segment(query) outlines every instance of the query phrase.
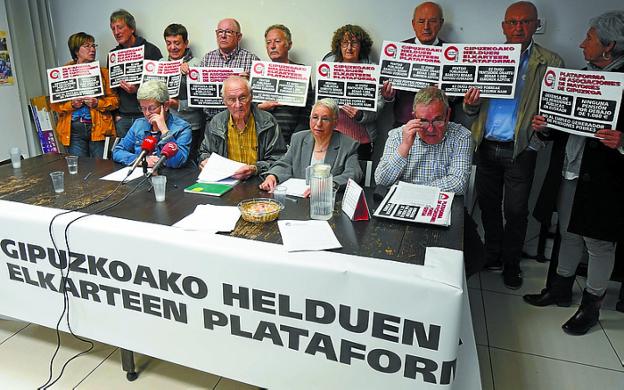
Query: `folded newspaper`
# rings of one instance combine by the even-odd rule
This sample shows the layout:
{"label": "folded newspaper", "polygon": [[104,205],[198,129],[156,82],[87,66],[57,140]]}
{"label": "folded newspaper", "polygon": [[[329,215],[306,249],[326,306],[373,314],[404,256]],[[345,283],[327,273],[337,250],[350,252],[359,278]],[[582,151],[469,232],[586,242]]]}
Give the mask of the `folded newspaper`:
{"label": "folded newspaper", "polygon": [[[373,215],[377,217],[420,223],[444,226],[450,226],[451,222],[451,206],[455,194],[451,192],[447,192],[439,191],[438,200],[436,205],[432,205],[424,204],[416,198],[409,200],[402,196],[397,197],[398,185],[394,185],[390,189],[385,197]],[[400,183],[404,185],[408,183]]]}

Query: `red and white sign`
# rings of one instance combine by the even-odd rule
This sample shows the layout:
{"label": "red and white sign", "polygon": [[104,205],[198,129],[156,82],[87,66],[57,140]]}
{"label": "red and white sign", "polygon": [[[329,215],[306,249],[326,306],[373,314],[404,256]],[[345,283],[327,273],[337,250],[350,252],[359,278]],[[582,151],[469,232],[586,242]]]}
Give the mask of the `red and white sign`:
{"label": "red and white sign", "polygon": [[182,77],[180,67],[183,61],[182,60],[168,61],[162,61],[144,60],[143,65],[143,70],[142,83],[143,83],[149,80],[160,80],[167,86],[170,98],[173,98],[178,96]]}
{"label": "red and white sign", "polygon": [[222,85],[224,80],[231,76],[236,76],[241,74],[244,70],[243,68],[213,67],[190,67],[187,79],[187,90],[188,102],[190,107],[215,108],[225,108],[222,93]]}
{"label": "red and white sign", "polygon": [[423,45],[384,41],[380,61],[380,85],[387,80],[391,81],[392,85],[394,89],[405,90],[415,92],[426,87],[439,84],[440,70],[440,58],[442,51],[441,46]]}
{"label": "red and white sign", "polygon": [[517,44],[444,44],[442,48],[440,80],[440,88],[450,96],[463,96],[470,87],[478,87],[481,93],[481,97],[500,98],[512,99],[514,96],[521,51],[521,45]]}
{"label": "red and white sign", "polygon": [[578,135],[593,137],[597,130],[616,127],[620,108],[624,83],[624,74],[616,72],[606,72],[584,71],[549,67],[546,72],[542,83],[540,95],[540,114],[545,117],[549,127],[555,129]]}
{"label": "red and white sign", "polygon": [[350,105],[361,110],[376,111],[377,107],[378,88],[379,80],[379,65],[371,64],[343,63],[327,62],[317,62],[316,87],[316,100],[327,98],[331,98],[335,100],[339,106],[346,105]]}
{"label": "red and white sign", "polygon": [[102,79],[99,62],[95,62],[78,64],[49,69],[47,70],[48,80],[48,88],[51,102],[53,103],[71,100],[76,98],[101,96],[104,94],[103,90]]}
{"label": "red and white sign", "polygon": [[108,58],[110,81],[110,88],[118,87],[123,79],[130,84],[140,84],[142,79],[144,52],[144,46],[122,49],[109,53]]}
{"label": "red and white sign", "polygon": [[287,64],[274,62],[254,61],[251,68],[250,81],[252,88],[254,102],[276,101],[284,105],[302,107],[306,106],[306,100],[308,92],[311,67],[297,64]]}

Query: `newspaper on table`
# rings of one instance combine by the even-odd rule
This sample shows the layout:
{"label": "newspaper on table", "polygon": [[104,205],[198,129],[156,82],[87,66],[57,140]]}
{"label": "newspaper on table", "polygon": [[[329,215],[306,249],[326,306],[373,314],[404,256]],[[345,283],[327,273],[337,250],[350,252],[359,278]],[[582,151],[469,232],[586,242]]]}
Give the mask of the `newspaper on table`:
{"label": "newspaper on table", "polygon": [[449,192],[439,191],[439,197],[436,206],[423,205],[421,202],[413,201],[407,202],[403,199],[396,200],[396,196],[398,189],[398,185],[394,185],[388,192],[377,209],[375,211],[373,215],[378,217],[404,221],[443,226],[451,226],[451,208],[455,193]]}
{"label": "newspaper on table", "polygon": [[521,45],[517,44],[443,44],[441,61],[442,69],[440,77],[441,88],[448,96],[463,96],[470,87],[478,87],[482,97],[510,99],[514,98],[516,80],[520,59]]}
{"label": "newspaper on table", "polygon": [[316,69],[316,101],[325,98],[331,98],[335,100],[339,106],[350,105],[361,110],[373,111],[377,111],[377,102],[379,78],[379,65],[371,64],[348,63],[318,62]]}
{"label": "newspaper on table", "polygon": [[93,62],[71,65],[54,68],[47,70],[50,101],[54,103],[66,101],[76,98],[101,96],[103,93],[102,77],[98,61]]}
{"label": "newspaper on table", "polygon": [[392,85],[394,89],[416,92],[419,90],[430,86],[439,84],[441,55],[442,51],[441,46],[413,44],[399,42],[383,41],[382,50],[380,60],[380,85],[387,80],[391,81]]}
{"label": "newspaper on table", "polygon": [[261,61],[253,61],[250,76],[250,82],[253,94],[253,102],[275,101],[288,106],[304,107],[306,104],[306,100],[308,92],[311,70],[310,66]]}
{"label": "newspaper on table", "polygon": [[167,61],[144,60],[143,65],[143,74],[141,83],[151,80],[161,80],[167,87],[170,98],[174,98],[178,96],[182,77],[180,67],[183,61],[181,60]]}
{"label": "newspaper on table", "polygon": [[222,92],[222,85],[224,80],[231,76],[239,75],[245,70],[241,68],[213,67],[190,67],[187,77],[187,96],[190,107],[213,108],[224,108]]}
{"label": "newspaper on table", "polygon": [[142,78],[144,54],[144,47],[142,44],[141,46],[118,50],[108,53],[108,59],[110,82],[110,87],[113,88],[118,87],[123,79],[130,84],[140,84]]}
{"label": "newspaper on table", "polygon": [[616,127],[620,108],[624,83],[624,74],[617,72],[607,72],[585,71],[548,67],[542,82],[539,107],[541,115],[545,117],[549,127],[577,135],[593,137],[597,130]]}

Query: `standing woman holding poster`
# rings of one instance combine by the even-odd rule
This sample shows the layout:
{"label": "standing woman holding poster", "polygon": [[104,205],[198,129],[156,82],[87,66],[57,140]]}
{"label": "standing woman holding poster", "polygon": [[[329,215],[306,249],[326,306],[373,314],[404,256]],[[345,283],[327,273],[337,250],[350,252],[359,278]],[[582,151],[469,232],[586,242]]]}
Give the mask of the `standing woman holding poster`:
{"label": "standing woman holding poster", "polygon": [[[539,207],[545,207],[549,193],[551,205],[558,211],[561,239],[558,266],[552,280],[540,294],[529,294],[524,296],[524,301],[536,306],[558,305],[570,306],[576,270],[586,248],[589,254],[587,279],[580,306],[576,312],[562,327],[565,332],[574,335],[582,335],[598,322],[600,309],[615,262],[616,242],[624,238],[624,155],[622,131],[624,127],[624,111],[621,105],[616,129],[604,129],[596,131],[596,137],[584,137],[545,129],[547,125],[544,116],[535,115],[532,127],[543,134],[551,133],[560,147],[553,146],[553,154],[549,171],[554,173],[551,178],[546,179],[538,201]],[[587,70],[607,72],[624,72],[624,11],[611,11],[592,19],[585,39],[580,45],[588,65]]]}
{"label": "standing woman holding poster", "polygon": [[[76,156],[103,158],[105,136],[115,136],[115,128],[111,111],[117,109],[119,104],[118,96],[109,88],[109,76],[107,68],[100,68],[102,76],[102,81],[104,88],[104,96],[78,98],[63,102],[51,104],[51,108],[58,113],[58,122],[56,128],[57,135],[61,142],[67,149],[69,154]],[[94,37],[83,32],[79,32],[70,36],[68,40],[68,47],[73,60],[64,65],[71,65],[94,62],[96,57],[96,46]]]}

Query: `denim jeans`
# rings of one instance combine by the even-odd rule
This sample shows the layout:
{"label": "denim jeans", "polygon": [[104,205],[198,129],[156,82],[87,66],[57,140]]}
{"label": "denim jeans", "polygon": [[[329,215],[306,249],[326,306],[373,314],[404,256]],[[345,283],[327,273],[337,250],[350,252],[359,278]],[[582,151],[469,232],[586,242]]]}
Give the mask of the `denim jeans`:
{"label": "denim jeans", "polygon": [[71,155],[83,157],[89,157],[102,158],[104,150],[104,141],[91,141],[92,124],[89,124],[77,121],[72,121],[71,125],[70,142],[68,153]]}
{"label": "denim jeans", "polygon": [[504,272],[511,275],[520,274],[519,263],[526,234],[528,219],[528,201],[534,173],[537,152],[527,149],[513,159],[514,142],[499,142],[483,140],[477,152],[477,162],[475,183],[485,234],[485,249],[487,261],[501,260],[504,267]]}

